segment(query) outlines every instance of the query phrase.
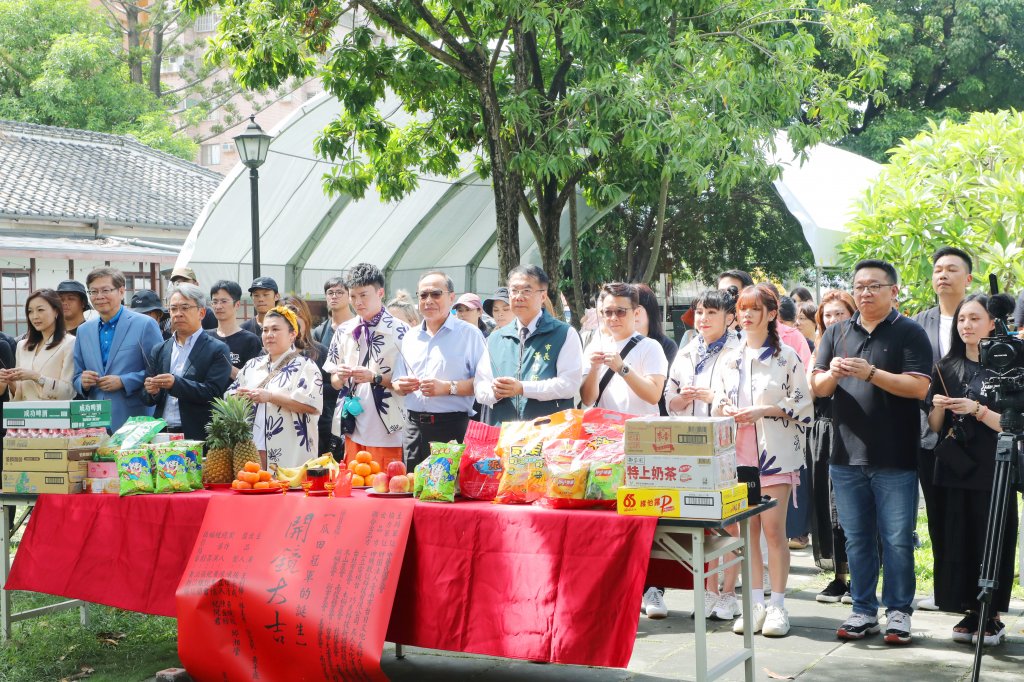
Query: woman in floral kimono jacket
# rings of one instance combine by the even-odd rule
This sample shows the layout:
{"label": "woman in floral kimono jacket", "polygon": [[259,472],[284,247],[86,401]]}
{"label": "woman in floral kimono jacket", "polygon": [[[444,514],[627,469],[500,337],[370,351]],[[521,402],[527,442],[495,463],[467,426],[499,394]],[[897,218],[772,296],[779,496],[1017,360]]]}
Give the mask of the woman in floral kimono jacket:
{"label": "woman in floral kimono jacket", "polygon": [[[716,378],[713,414],[735,417],[737,425],[736,449],[738,465],[759,467],[762,493],[778,501],[776,506],[751,520],[751,542],[753,613],[743,616],[751,618],[754,632],[762,631],[767,636],[786,636],[790,627],[784,599],[790,564],[790,556],[785,528],[789,497],[799,480],[799,469],[803,466],[806,431],[813,419],[813,403],[803,363],[792,349],[781,344],[776,326],[779,301],[768,286],[758,285],[743,289],[736,302],[737,317],[743,330],[743,344],[722,358],[724,369]],[[771,602],[765,606],[762,588],[762,559],[758,535],[763,528],[768,547],[768,571],[772,588]],[[734,626],[734,631],[742,633],[743,623],[741,618]]]}
{"label": "woman in floral kimono jacket", "polygon": [[303,356],[294,346],[298,327],[294,312],[279,306],[268,312],[265,318],[262,333],[266,354],[255,357],[243,366],[227,393],[248,397],[255,405],[253,436],[257,447],[264,455],[264,466],[275,465],[287,467],[299,466],[318,454],[317,424],[323,401],[323,381],[321,373],[315,362]]}

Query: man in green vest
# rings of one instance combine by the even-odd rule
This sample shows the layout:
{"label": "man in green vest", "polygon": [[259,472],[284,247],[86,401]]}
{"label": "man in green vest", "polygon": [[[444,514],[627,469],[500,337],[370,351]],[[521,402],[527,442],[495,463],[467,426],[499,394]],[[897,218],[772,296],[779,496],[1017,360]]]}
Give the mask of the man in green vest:
{"label": "man in green vest", "polygon": [[515,318],[513,322],[492,332],[488,339],[486,351],[478,364],[474,385],[477,402],[492,409],[485,411],[487,424],[498,425],[505,421],[529,420],[573,407],[582,380],[583,360],[582,346],[578,333],[567,324],[551,316],[544,308],[550,279],[540,267],[520,265],[510,271],[508,281],[511,309]]}

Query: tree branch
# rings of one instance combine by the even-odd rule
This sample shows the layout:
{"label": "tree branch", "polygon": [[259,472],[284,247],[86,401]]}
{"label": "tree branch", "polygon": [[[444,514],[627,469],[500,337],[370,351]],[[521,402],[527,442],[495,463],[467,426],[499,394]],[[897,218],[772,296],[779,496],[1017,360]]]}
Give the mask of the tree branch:
{"label": "tree branch", "polygon": [[431,56],[438,61],[452,68],[472,82],[476,82],[477,74],[466,64],[458,58],[438,48],[425,37],[408,26],[401,18],[387,10],[373,0],[361,0],[361,6],[369,13],[388,25],[396,34],[406,37]]}
{"label": "tree branch", "polygon": [[510,17],[500,35],[495,48],[492,54],[488,67],[488,74],[493,75],[504,44],[513,25],[513,18]]}
{"label": "tree branch", "polygon": [[521,186],[518,190],[519,194],[519,202],[520,212],[526,220],[537,243],[539,248],[543,241],[543,236],[535,215]]}
{"label": "tree branch", "polygon": [[562,37],[561,27],[556,24],[554,32],[556,45],[557,50],[562,59],[552,79],[548,92],[548,99],[554,101],[558,96],[563,94],[565,83],[565,79],[574,61],[574,57],[570,52],[566,50]]}

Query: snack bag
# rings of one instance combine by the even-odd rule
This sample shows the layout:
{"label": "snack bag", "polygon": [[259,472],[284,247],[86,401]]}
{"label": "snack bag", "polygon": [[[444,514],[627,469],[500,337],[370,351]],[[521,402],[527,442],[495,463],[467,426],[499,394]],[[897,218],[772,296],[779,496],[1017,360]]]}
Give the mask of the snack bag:
{"label": "snack bag", "polygon": [[175,443],[179,443],[185,448],[186,464],[189,476],[190,485],[193,490],[198,490],[203,488],[202,477],[202,457],[204,441],[198,441],[181,440],[170,442]]}
{"label": "snack bag", "polygon": [[153,467],[152,457],[148,447],[129,449],[123,449],[117,452],[116,459],[120,484],[120,495],[123,496],[154,492]]}
{"label": "snack bag", "polygon": [[625,472],[624,462],[593,462],[589,468],[585,499],[599,501],[605,503],[598,506],[610,508],[615,507],[618,488],[624,484],[624,476]]}
{"label": "snack bag", "polygon": [[509,445],[507,449],[502,449],[502,464],[503,470],[494,502],[506,504],[526,504],[541,498],[546,490],[547,472],[542,451],[542,442],[533,441],[528,444],[519,444]]}
{"label": "snack bag", "polygon": [[603,435],[613,438],[617,437],[621,441],[624,437],[625,422],[635,416],[601,408],[590,408],[583,414],[580,438],[589,439],[598,435]]}
{"label": "snack bag", "polygon": [[187,447],[181,446],[176,442],[159,445],[154,448],[154,468],[155,492],[161,493],[188,492],[192,490],[187,462]]}
{"label": "snack bag", "polygon": [[470,420],[464,439],[465,449],[460,463],[458,479],[461,493],[464,497],[480,500],[493,500],[497,493],[503,469],[500,454],[495,453],[501,428]]}
{"label": "snack bag", "polygon": [[414,498],[419,498],[423,488],[423,483],[430,465],[431,460],[431,456],[428,456],[414,468],[414,491],[413,489]]}
{"label": "snack bag", "polygon": [[548,442],[542,447],[547,474],[547,481],[544,496],[534,504],[551,508],[584,508],[593,504],[584,500],[590,464],[587,458],[587,441],[579,440],[557,439]]}
{"label": "snack bag", "polygon": [[[426,470],[419,499],[423,501],[454,502],[456,483],[461,459],[465,446],[454,442],[446,443],[440,443],[430,442],[431,453]],[[417,473],[415,482],[419,483],[420,474]]]}
{"label": "snack bag", "polygon": [[96,452],[96,460],[101,461],[115,461],[115,454],[122,449],[133,449],[146,444],[166,426],[166,422],[162,419],[145,416],[128,417],[125,422]]}
{"label": "snack bag", "polygon": [[533,431],[540,440],[547,441],[557,439],[580,439],[582,435],[582,428],[584,411],[579,409],[569,409],[534,419],[532,423]]}

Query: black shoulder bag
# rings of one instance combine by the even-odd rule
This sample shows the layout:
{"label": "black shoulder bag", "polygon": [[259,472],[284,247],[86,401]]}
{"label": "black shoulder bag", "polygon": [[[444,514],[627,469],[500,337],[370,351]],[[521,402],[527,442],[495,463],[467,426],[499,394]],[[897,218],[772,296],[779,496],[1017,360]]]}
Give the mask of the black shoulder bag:
{"label": "black shoulder bag", "polygon": [[[594,402],[594,406],[598,404],[606,388],[615,374],[616,373],[609,368],[601,378],[598,388],[598,395]],[[620,358],[624,360],[631,351],[639,342],[643,337],[634,334],[619,353]]]}

